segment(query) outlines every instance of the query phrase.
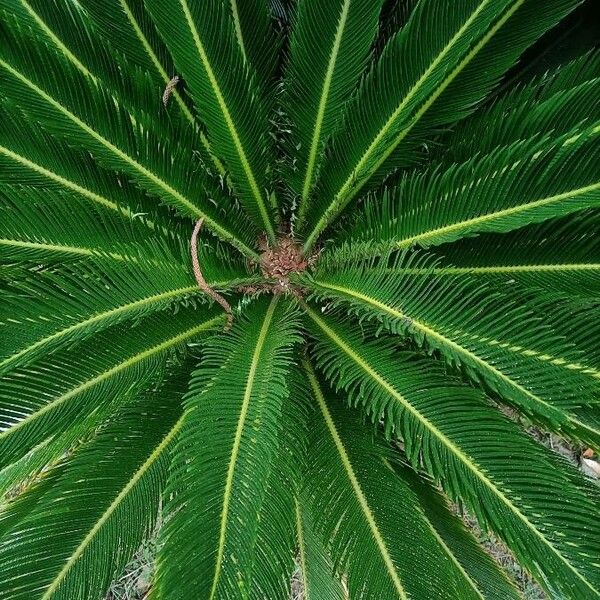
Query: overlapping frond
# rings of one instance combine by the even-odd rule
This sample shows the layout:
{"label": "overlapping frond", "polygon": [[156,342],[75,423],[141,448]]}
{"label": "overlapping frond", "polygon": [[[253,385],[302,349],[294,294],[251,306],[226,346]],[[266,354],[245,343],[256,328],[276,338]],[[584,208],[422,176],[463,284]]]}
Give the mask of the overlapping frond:
{"label": "overlapping frond", "polygon": [[284,109],[295,126],[289,152],[293,165],[288,181],[299,200],[298,226],[300,226],[308,208],[309,199],[317,176],[325,144],[340,123],[344,108],[356,88],[376,33],[382,0],[341,0],[334,2],[318,0],[314,2],[300,2],[290,42],[290,57],[284,80],[285,92]]}
{"label": "overlapping frond", "polygon": [[583,303],[599,298],[600,290],[600,240],[597,234],[600,215],[595,211],[587,211],[567,218],[551,220],[545,223],[520,229],[508,234],[485,234],[452,244],[442,245],[435,253],[444,258],[433,271],[440,276],[461,278],[467,275],[492,285],[513,286],[514,282],[530,288],[534,287],[555,295],[560,293],[572,301],[580,297]]}
{"label": "overlapping frond", "polygon": [[[311,422],[306,489],[314,515],[314,526],[327,542],[336,560],[337,568],[346,573],[351,598],[483,598],[482,591],[446,545],[440,544],[439,535],[420,506],[419,499],[399,471],[395,472],[389,462],[394,460],[390,445],[377,442],[358,416],[349,412],[335,393],[320,384],[312,368],[307,367],[316,407]],[[497,597],[516,597],[510,585],[498,572],[495,578],[504,594]]]}
{"label": "overlapping frond", "polygon": [[200,336],[206,337],[226,321],[220,311],[208,309],[202,315],[194,306],[177,311],[177,319],[169,312],[148,316],[134,329],[129,325],[120,325],[89,338],[77,346],[58,351],[50,356],[44,356],[26,366],[14,369],[0,380],[0,469],[25,455],[30,450],[50,437],[69,428],[69,424],[85,417],[101,407],[125,398],[131,389],[144,384],[163,368],[166,360],[174,351]]}
{"label": "overlapping frond", "polygon": [[455,130],[442,137],[430,151],[434,160],[441,160],[447,164],[464,162],[476,155],[483,156],[500,147],[507,147],[521,140],[552,135],[555,139],[571,132],[574,136],[588,127],[597,125],[600,112],[600,52],[588,52],[583,56],[552,71],[508,91],[486,108],[479,110],[456,126]]}
{"label": "overlapping frond", "polygon": [[158,514],[160,498],[173,441],[181,426],[182,399],[187,381],[177,372],[177,377],[129,405],[114,416],[105,428],[66,459],[58,476],[50,472],[51,485],[36,486],[24,496],[34,495],[35,502],[12,501],[0,509],[0,523],[13,520],[0,539],[0,594],[16,598],[66,598],[97,597],[106,592],[112,580],[128,562],[129,558],[152,529]]}
{"label": "overlapping frond", "polygon": [[165,525],[164,542],[159,556],[158,583],[160,590],[168,590],[170,597],[188,598],[192,596],[202,598],[249,596],[254,569],[260,572],[261,564],[253,562],[253,550],[257,539],[258,517],[265,495],[273,460],[278,450],[278,441],[281,424],[281,403],[287,392],[286,373],[290,367],[292,346],[299,340],[294,312],[287,300],[263,298],[247,309],[245,318],[235,322],[231,331],[205,347],[203,360],[194,374],[185,403],[186,415],[177,446],[169,482],[169,494],[172,499],[166,506],[170,517]]}
{"label": "overlapping frond", "polygon": [[199,3],[183,0],[175,5],[164,0],[151,0],[146,3],[155,23],[172,55],[179,71],[185,80],[197,111],[206,127],[212,149],[224,162],[240,201],[257,224],[263,228],[271,240],[275,239],[274,219],[272,201],[267,189],[268,141],[268,118],[265,104],[260,102],[260,93],[252,76],[252,70],[245,64],[242,49],[236,37],[234,20],[222,0],[208,0]]}
{"label": "overlapping frond", "polygon": [[[0,348],[0,375],[15,367],[25,365],[45,353],[49,353],[55,348],[80,341],[93,334],[125,320],[133,322],[147,314],[171,307],[183,306],[189,297],[195,297],[202,303],[210,299],[201,292],[189,268],[182,267],[165,253],[160,263],[146,257],[112,265],[107,273],[104,259],[89,259],[83,263],[56,272],[39,274],[36,278],[16,283],[7,294],[0,315],[0,336],[11,341],[10,347]],[[213,288],[225,290],[253,282],[252,278],[246,277],[241,265],[225,253],[203,251],[201,257],[205,279]],[[226,266],[226,258],[230,258],[230,265]]]}
{"label": "overlapping frond", "polygon": [[[516,292],[483,286],[468,279],[462,281],[439,276],[430,260],[409,256],[395,260],[390,268],[385,262],[379,266],[351,266],[316,275],[309,285],[317,295],[351,307],[361,316],[379,321],[390,331],[411,337],[429,351],[438,351],[448,363],[461,366],[472,379],[484,383],[502,398],[558,431],[595,444],[600,442],[600,422],[588,416],[588,406],[597,406],[597,395],[600,388],[600,373],[581,350],[581,344],[573,345],[571,337],[560,324],[545,321],[542,301],[536,306],[523,301]],[[546,302],[548,312],[556,308],[556,302],[549,298]],[[577,319],[577,312],[571,311],[570,318]],[[585,332],[593,338],[594,330]]]}
{"label": "overlapping frond", "polygon": [[272,19],[270,2],[266,0],[228,0],[237,40],[241,50],[244,60],[252,71],[262,92],[263,100],[270,106],[273,100],[273,90],[276,83],[275,76],[279,61],[278,53],[279,47],[279,42]]}
{"label": "overlapping frond", "polygon": [[418,3],[405,27],[389,41],[378,62],[364,81],[347,113],[341,134],[333,138],[331,151],[321,172],[319,193],[321,198],[307,221],[305,249],[312,248],[319,235],[335,216],[375,178],[375,183],[396,166],[414,164],[420,141],[432,136],[434,128],[453,123],[467,115],[527,47],[539,36],[578,4],[575,0],[540,4],[530,0],[466,0],[447,4],[430,0]]}
{"label": "overlapping frond", "polygon": [[39,54],[44,46],[30,47],[3,27],[2,59],[0,59],[0,80],[2,84],[2,94],[16,104],[31,118],[40,122],[52,133],[61,137],[68,137],[68,143],[82,148],[92,153],[105,167],[127,173],[137,183],[166,204],[174,207],[184,215],[194,218],[204,218],[207,226],[222,239],[229,241],[249,257],[255,257],[255,253],[246,241],[250,236],[248,224],[236,219],[233,202],[193,159],[185,145],[153,138],[150,128],[144,127],[145,115],[139,114],[134,117],[121,106],[117,105],[109,91],[84,76],[69,63],[50,53]]}
{"label": "overlapping frond", "polygon": [[598,237],[600,189],[600,55],[585,41],[560,59],[556,50],[578,31],[576,20],[563,20],[582,0],[103,0],[0,0],[0,597],[46,600],[102,597],[165,510],[150,598],[161,599],[285,600],[301,590],[306,600],[518,599],[516,588],[456,515],[464,510],[497,535],[553,599],[586,600],[600,597],[598,488],[571,464],[521,431],[523,425],[559,434],[569,444],[600,449],[600,261]]}
{"label": "overlapping frond", "polygon": [[426,247],[449,242],[481,232],[505,232],[572,212],[597,206],[600,199],[600,180],[595,166],[600,159],[600,129],[591,129],[570,143],[559,140],[555,145],[549,145],[542,140],[519,142],[479,158],[473,158],[464,163],[421,173],[414,172],[405,176],[395,188],[386,191],[382,198],[372,198],[353,216],[353,222],[343,236],[353,241],[366,241],[373,246],[375,251],[409,247],[415,245]]}
{"label": "overlapping frond", "polygon": [[594,490],[568,463],[534,442],[519,431],[518,427],[491,406],[479,392],[458,382],[435,361],[407,352],[396,352],[393,338],[381,337],[374,341],[362,341],[361,335],[335,319],[323,316],[307,307],[313,333],[315,360],[330,381],[337,387],[345,389],[351,404],[360,405],[376,421],[383,419],[386,429],[402,440],[406,454],[413,465],[421,465],[440,481],[452,498],[460,498],[501,537],[507,541],[520,562],[533,572],[543,586],[557,596],[596,598],[599,593],[598,569],[589,558],[598,555],[598,523],[594,516]]}

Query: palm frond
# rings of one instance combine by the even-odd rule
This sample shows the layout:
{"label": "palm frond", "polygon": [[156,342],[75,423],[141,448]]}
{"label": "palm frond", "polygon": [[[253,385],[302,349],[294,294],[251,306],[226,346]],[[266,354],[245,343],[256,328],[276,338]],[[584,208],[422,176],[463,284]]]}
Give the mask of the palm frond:
{"label": "palm frond", "polygon": [[344,600],[344,591],[341,579],[335,572],[334,566],[325,543],[315,530],[314,517],[311,513],[309,503],[300,494],[295,501],[296,529],[299,563],[300,580],[305,594],[309,598],[322,598],[326,600]]}
{"label": "palm frond", "polygon": [[394,340],[383,336],[374,341],[366,341],[336,320],[322,316],[306,307],[314,337],[314,350],[316,362],[333,385],[347,392],[350,404],[360,404],[375,422],[383,418],[387,432],[401,438],[407,456],[413,465],[421,465],[440,482],[452,498],[460,497],[474,512],[482,523],[489,525],[501,538],[506,540],[521,563],[531,570],[546,589],[558,596],[591,598],[598,594],[598,572],[588,559],[598,554],[598,524],[594,517],[594,496],[597,492],[565,461],[523,435],[516,426],[492,407],[478,391],[460,384],[435,362],[408,352],[396,352]]}
{"label": "palm frond", "polygon": [[15,369],[1,379],[0,386],[0,469],[20,458],[30,449],[43,442],[49,437],[67,429],[69,424],[122,397],[133,387],[142,385],[163,367],[167,358],[177,349],[185,347],[185,343],[202,335],[206,336],[224,323],[224,318],[219,311],[207,309],[200,320],[197,309],[192,307],[178,311],[176,320],[167,312],[147,317],[133,330],[130,325],[118,326],[100,333],[75,347],[62,350],[33,362],[25,367]]}
{"label": "palm frond", "polygon": [[[203,361],[195,373],[185,402],[186,417],[178,442],[169,482],[169,496],[174,499],[166,505],[170,516],[165,525],[164,543],[159,555],[158,572],[159,586],[175,597],[186,598],[193,596],[201,598],[232,597],[249,594],[254,569],[260,570],[261,566],[252,562],[252,551],[257,539],[257,514],[261,509],[274,457],[277,453],[282,399],[287,394],[286,375],[290,365],[292,347],[298,340],[295,318],[287,302],[275,298],[260,300],[247,311],[247,317],[236,322],[228,335],[220,337],[205,347]],[[193,555],[193,573],[189,568],[189,559]]]}
{"label": "palm frond", "polygon": [[477,111],[467,119],[459,123],[453,131],[443,136],[431,151],[434,160],[440,160],[446,163],[462,163],[476,155],[483,156],[500,147],[507,147],[519,141],[548,136],[558,138],[572,131],[582,131],[598,122],[600,107],[600,52],[589,53],[546,74],[539,76],[504,93],[488,107]]}
{"label": "palm frond", "polygon": [[334,3],[319,1],[299,3],[295,24],[290,41],[290,58],[284,81],[285,89],[284,109],[295,126],[289,154],[294,163],[294,172],[290,174],[289,180],[293,191],[299,198],[298,226],[300,226],[308,208],[309,198],[315,182],[326,141],[339,125],[343,111],[358,82],[376,33],[382,0],[352,2],[348,0],[339,0]]}
{"label": "palm frond", "polygon": [[236,38],[233,20],[226,10],[222,0],[209,0],[200,3],[184,0],[176,6],[164,0],[149,0],[146,4],[160,33],[173,56],[176,65],[185,80],[198,112],[207,129],[209,141],[216,155],[223,159],[240,201],[257,224],[264,228],[271,242],[275,239],[271,201],[266,193],[268,149],[267,138],[268,118],[251,72],[245,63],[241,48]]}
{"label": "palm frond", "polygon": [[[186,380],[180,378],[161,387],[157,393],[147,395],[116,416],[106,428],[67,459],[61,474],[45,492],[34,508],[23,514],[22,503],[10,503],[4,510],[4,518],[23,515],[0,540],[1,574],[0,592],[15,598],[31,598],[34,593],[43,599],[56,598],[94,597],[105,593],[112,580],[127,563],[141,542],[153,528],[158,512],[161,489],[164,483],[170,450],[174,439],[182,425],[180,401],[184,393]],[[25,561],[15,558],[27,556]]]}
{"label": "palm frond", "polygon": [[[170,307],[174,310],[193,297],[205,302],[210,299],[202,293],[188,268],[181,266],[166,254],[160,264],[146,256],[131,263],[116,264],[106,273],[106,261],[91,258],[83,264],[40,275],[15,284],[7,293],[0,319],[0,334],[11,341],[11,349],[0,349],[0,375],[18,366],[23,366],[58,347],[78,342],[90,335],[126,320],[134,321],[146,315]],[[223,268],[225,253],[210,249],[201,253],[204,276],[209,284],[216,289],[225,290],[253,282],[252,278],[246,277],[242,266],[231,257],[229,268]]]}
{"label": "palm frond", "polygon": [[[477,237],[466,239],[454,244],[442,245],[436,251],[444,260],[432,271],[441,276],[461,278],[467,275],[492,285],[511,286],[516,283],[529,288],[537,288],[555,295],[561,293],[573,301],[580,297],[583,303],[595,300],[600,295],[600,241],[597,236],[599,215],[594,211],[586,211],[566,218],[550,220],[544,223],[519,229],[507,234],[483,234]],[[560,253],[556,252],[557,247],[561,249]]]}
{"label": "palm frond", "polygon": [[530,44],[578,4],[577,0],[546,3],[543,7],[533,0],[462,0],[451,5],[430,0],[418,3],[405,27],[389,41],[378,62],[363,83],[346,115],[343,132],[333,138],[329,158],[321,171],[319,194],[320,199],[307,220],[305,250],[311,249],[320,234],[352,199],[359,195],[368,183],[377,183],[394,168],[413,164],[418,153],[419,142],[431,136],[436,128],[448,125],[465,117],[496,83],[498,79]]}
{"label": "palm frond", "polygon": [[[2,93],[51,132],[61,137],[68,136],[69,144],[79,146],[92,153],[106,167],[127,173],[139,184],[166,204],[174,207],[188,217],[205,219],[207,226],[223,239],[229,241],[249,257],[256,258],[256,254],[244,240],[249,238],[248,223],[241,232],[236,230],[242,223],[231,214],[232,201],[207,175],[199,165],[190,164],[190,156],[182,153],[183,148],[174,142],[170,147],[165,140],[160,141],[152,139],[151,128],[144,127],[144,114],[136,115],[135,121],[125,109],[117,105],[109,91],[85,77],[69,63],[47,52],[40,55],[41,45],[30,47],[3,26],[3,57],[0,61],[0,80],[2,84]],[[198,190],[202,185],[208,198],[199,199]],[[227,217],[213,203],[227,207]]]}
{"label": "palm frond", "polygon": [[228,0],[237,40],[241,50],[244,60],[253,71],[253,75],[258,81],[259,86],[262,90],[263,100],[269,104],[273,103],[273,91],[275,83],[275,73],[278,66],[278,57],[279,43],[271,16],[269,0]]}
{"label": "palm frond", "polygon": [[[439,536],[421,509],[418,497],[401,477],[395,476],[389,461],[394,459],[388,444],[379,443],[365,429],[358,415],[349,413],[336,395],[319,383],[312,368],[308,367],[307,375],[311,382],[316,408],[311,424],[311,435],[307,458],[308,470],[306,486],[314,516],[314,525],[323,539],[327,540],[338,569],[346,573],[351,597],[372,598],[449,598],[483,598],[478,586],[447,548],[439,543]],[[504,581],[505,598],[514,597],[510,584]],[[417,546],[418,554],[410,550]]]}
{"label": "palm frond", "polygon": [[382,199],[371,198],[353,217],[353,222],[343,235],[353,241],[367,240],[379,250],[409,247],[413,245],[427,247],[453,241],[482,232],[505,232],[576,211],[596,206],[600,198],[600,182],[593,166],[598,162],[600,154],[600,129],[588,131],[572,141],[563,139],[555,145],[542,140],[519,142],[479,158],[474,158],[462,164],[428,171],[424,173],[414,172],[405,176],[396,188],[386,191]]}
{"label": "palm frond", "polygon": [[[361,316],[381,322],[384,327],[392,332],[411,337],[430,352],[438,351],[449,364],[461,366],[469,377],[486,385],[504,401],[514,404],[533,418],[558,431],[595,444],[600,441],[600,422],[587,417],[587,407],[596,405],[600,379],[599,372],[587,363],[585,354],[580,352],[580,345],[573,346],[569,335],[556,324],[544,322],[542,307],[528,304],[511,291],[501,294],[498,288],[490,289],[467,280],[460,282],[427,271],[432,265],[430,261],[409,256],[398,259],[393,267],[350,267],[319,275],[309,284],[317,295],[351,307]],[[550,298],[548,312],[556,308],[556,301]],[[576,318],[576,313],[571,311],[571,318]]]}

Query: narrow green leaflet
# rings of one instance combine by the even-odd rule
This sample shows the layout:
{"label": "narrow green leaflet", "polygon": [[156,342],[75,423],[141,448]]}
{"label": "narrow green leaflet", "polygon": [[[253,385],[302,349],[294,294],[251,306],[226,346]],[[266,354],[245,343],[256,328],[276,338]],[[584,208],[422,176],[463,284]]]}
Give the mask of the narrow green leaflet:
{"label": "narrow green leaflet", "polygon": [[349,412],[334,392],[320,384],[312,368],[307,366],[316,408],[311,424],[306,490],[314,515],[314,527],[328,544],[338,567],[346,572],[350,597],[379,599],[398,598],[482,598],[481,592],[462,567],[439,543],[437,535],[423,514],[418,499],[402,479],[395,477],[387,462],[392,450],[387,444],[376,442],[357,415]]}
{"label": "narrow green leaflet", "polygon": [[341,578],[335,572],[334,565],[325,543],[315,531],[314,520],[309,504],[301,494],[295,500],[296,534],[299,561],[299,578],[306,600],[344,600],[344,592]]}
{"label": "narrow green leaflet", "polygon": [[447,498],[422,474],[418,474],[399,460],[387,462],[395,472],[412,490],[418,499],[423,516],[427,521],[432,531],[450,559],[464,575],[466,586],[477,591],[481,598],[492,600],[519,599],[521,595],[506,573],[480,545],[478,541],[449,507]]}
{"label": "narrow green leaflet", "polygon": [[[181,401],[187,380],[179,375],[174,381],[169,381],[154,393],[146,394],[116,415],[100,433],[75,451],[61,468],[61,473],[44,492],[32,510],[25,511],[24,501],[9,503],[0,513],[0,523],[12,517],[17,521],[0,539],[0,595],[13,598],[53,600],[100,596],[105,594],[112,580],[125,566],[141,543],[151,532],[158,514],[161,489],[165,480],[170,450],[183,422]],[[40,494],[35,486],[32,494]]]}
{"label": "narrow green leaflet", "polygon": [[482,232],[507,232],[524,226],[592,207],[598,207],[600,200],[600,179],[595,166],[600,159],[600,129],[585,132],[572,143],[564,144],[565,138],[557,140],[517,142],[480,158],[476,157],[464,163],[423,173],[413,172],[403,177],[397,187],[385,192],[383,198],[371,199],[355,216],[346,234],[355,242],[367,241],[378,251],[396,248],[408,248],[414,245],[425,247],[447,243]]}
{"label": "narrow green leaflet", "polygon": [[[201,292],[189,269],[180,266],[165,253],[161,264],[144,257],[133,264],[118,264],[113,266],[108,273],[104,272],[106,264],[102,259],[88,261],[73,268],[66,268],[57,273],[44,273],[37,280],[20,283],[8,294],[0,312],[0,336],[11,340],[11,349],[0,347],[0,375],[17,366],[22,366],[58,347],[80,341],[92,334],[125,320],[139,319],[147,314],[180,304],[191,296],[199,296],[201,302],[209,300]],[[231,256],[230,268],[221,267],[224,254],[203,252],[202,261],[205,279],[214,287],[223,290],[252,280],[243,278],[244,272]],[[88,282],[82,289],[82,277]]]}
{"label": "narrow green leaflet", "polygon": [[248,309],[244,318],[236,320],[231,331],[206,345],[202,362],[193,377],[185,403],[186,417],[179,439],[169,480],[167,512],[170,516],[165,524],[163,546],[159,555],[157,575],[159,590],[168,590],[169,596],[175,598],[205,598],[248,597],[254,572],[269,568],[253,561],[253,551],[257,538],[257,515],[261,510],[274,458],[278,451],[282,400],[287,394],[286,375],[291,363],[291,351],[298,338],[293,310],[287,301],[276,297],[261,299]]}
{"label": "narrow green leaflet", "polygon": [[519,561],[535,575],[539,582],[556,596],[591,599],[600,596],[600,579],[597,558],[600,554],[600,526],[595,516],[597,512],[597,493],[566,461],[522,434],[519,428],[488,403],[480,392],[457,381],[436,361],[396,350],[397,340],[388,336],[365,340],[336,319],[322,316],[306,306],[314,338],[315,361],[333,385],[347,391],[349,404],[358,405],[377,422],[383,418],[387,432],[401,439],[407,456],[413,465],[421,465],[438,480],[453,500],[460,497],[475,513],[481,522],[488,525],[509,544]]}
{"label": "narrow green leaflet", "polygon": [[[317,276],[310,284],[318,296],[335,300],[353,308],[361,316],[378,320],[390,331],[410,336],[430,351],[439,351],[450,364],[458,364],[476,381],[483,382],[504,400],[514,404],[531,416],[556,430],[594,444],[600,442],[600,424],[597,418],[590,418],[587,406],[597,406],[597,394],[600,387],[600,374],[578,351],[580,344],[573,347],[570,337],[559,324],[543,322],[544,305],[538,302],[536,317],[533,306],[526,303],[513,288],[502,294],[498,288],[483,287],[469,280],[459,282],[431,271],[432,262],[413,256],[399,258],[392,267],[380,266],[345,267]],[[556,302],[550,299],[546,301],[548,313],[556,306]],[[570,318],[577,318],[577,312],[571,311]]]}
{"label": "narrow green leaflet", "polygon": [[361,86],[345,118],[343,132],[333,139],[327,162],[321,172],[319,192],[321,199],[311,212],[305,232],[306,236],[305,249],[311,250],[320,234],[331,222],[365,187],[374,178],[376,183],[397,166],[406,166],[414,162],[419,153],[419,144],[431,136],[435,128],[455,122],[469,114],[501,76],[533,41],[579,3],[575,0],[545,3],[541,6],[534,0],[458,0],[450,5],[433,0],[425,0],[417,5],[407,24],[387,45],[381,57]]}
{"label": "narrow green leaflet", "polygon": [[263,101],[271,105],[274,98],[275,73],[280,61],[278,54],[280,43],[271,17],[270,0],[225,0],[229,5],[234,25],[237,40],[245,62],[253,72],[258,81],[262,91]]}
{"label": "narrow green leaflet", "polygon": [[290,183],[295,194],[300,197],[298,219],[300,225],[306,213],[309,198],[316,179],[326,141],[340,123],[344,108],[355,89],[375,36],[382,0],[338,0],[334,1],[318,0],[313,2],[301,2],[298,6],[294,30],[291,37],[289,67],[286,71],[285,99],[284,108],[295,126],[292,142],[289,152],[294,162],[294,169],[290,176]]}
{"label": "narrow green leaflet", "polygon": [[84,418],[100,407],[126,396],[130,389],[142,385],[165,365],[166,360],[175,349],[182,348],[188,341],[208,336],[225,321],[221,311],[207,309],[203,314],[191,307],[179,311],[177,320],[168,312],[147,317],[134,329],[128,324],[117,326],[88,339],[80,346],[59,352],[12,371],[0,380],[0,469],[24,456],[29,450],[53,435],[65,430],[79,418]]}
{"label": "narrow green leaflet", "polygon": [[231,209],[226,217],[214,206],[213,201],[235,207],[234,203],[217,184],[213,182],[181,147],[174,142],[169,150],[164,149],[168,142],[154,140],[150,130],[144,126],[145,115],[139,113],[135,119],[123,108],[116,105],[109,91],[85,77],[69,63],[47,53],[40,57],[40,48],[27,45],[7,31],[3,31],[2,57],[0,61],[0,80],[3,94],[15,102],[33,118],[38,120],[50,131],[62,137],[67,136],[70,144],[79,146],[91,152],[104,166],[125,172],[139,184],[166,204],[174,207],[188,217],[205,219],[206,226],[223,239],[230,242],[249,257],[255,258],[256,254],[244,240],[250,237],[249,224],[234,218],[237,214]]}
{"label": "narrow green leaflet", "polygon": [[[485,234],[456,243],[440,246],[436,253],[444,258],[433,270],[434,274],[459,280],[467,276],[493,285],[510,286],[514,281],[528,288],[537,288],[552,294],[560,293],[573,302],[578,297],[584,302],[596,299],[600,294],[600,242],[597,231],[600,214],[596,211],[586,211],[568,218],[550,220],[542,224],[520,229],[510,234]],[[559,255],[556,251],[557,246],[562,249]]]}
{"label": "narrow green leaflet", "polygon": [[223,0],[207,0],[202,2],[149,0],[146,4],[162,37],[173,56],[176,65],[185,80],[197,111],[206,127],[211,146],[216,155],[223,159],[241,203],[271,240],[275,239],[274,220],[267,191],[268,129],[268,118],[251,74],[244,62],[244,56],[236,37],[234,21],[228,13]]}

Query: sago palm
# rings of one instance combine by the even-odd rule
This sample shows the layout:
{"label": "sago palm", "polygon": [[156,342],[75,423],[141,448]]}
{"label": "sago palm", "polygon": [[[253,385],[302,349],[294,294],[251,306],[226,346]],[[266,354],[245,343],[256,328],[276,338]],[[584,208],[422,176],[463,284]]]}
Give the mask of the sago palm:
{"label": "sago palm", "polygon": [[582,600],[600,597],[600,524],[595,483],[525,430],[552,432],[579,447],[600,448],[600,243],[600,56],[589,43],[564,59],[552,47],[578,0],[297,0],[0,0],[0,345],[0,599],[100,599],[160,518],[159,547],[150,595],[154,599],[288,599],[294,572],[308,599],[516,599],[520,592],[460,520],[464,510],[502,540],[551,597]]}

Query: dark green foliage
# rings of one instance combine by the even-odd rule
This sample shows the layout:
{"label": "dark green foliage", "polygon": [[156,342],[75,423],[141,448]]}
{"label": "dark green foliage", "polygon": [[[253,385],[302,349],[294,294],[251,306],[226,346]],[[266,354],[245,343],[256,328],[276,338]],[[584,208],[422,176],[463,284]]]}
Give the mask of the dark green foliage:
{"label": "dark green foliage", "polygon": [[[600,597],[600,533],[597,484],[529,434],[531,426],[560,436],[577,449],[600,449],[600,63],[592,2],[569,0],[0,0],[0,599],[100,599],[162,517],[150,600],[286,600],[299,585],[308,600],[519,599],[516,586],[457,516],[463,507],[503,543],[552,599],[586,600]],[[196,252],[204,281],[224,300],[220,305],[194,272],[190,252]],[[202,219],[197,247],[189,246],[193,228]],[[169,98],[162,95],[175,75]]]}

